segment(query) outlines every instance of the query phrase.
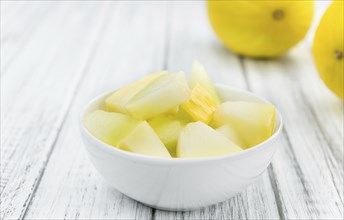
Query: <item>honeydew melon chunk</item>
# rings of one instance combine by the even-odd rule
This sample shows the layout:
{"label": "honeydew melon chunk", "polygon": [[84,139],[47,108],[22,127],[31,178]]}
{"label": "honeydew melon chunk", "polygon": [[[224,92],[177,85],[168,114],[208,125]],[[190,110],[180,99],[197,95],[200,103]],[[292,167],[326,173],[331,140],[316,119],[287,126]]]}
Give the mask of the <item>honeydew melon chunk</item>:
{"label": "honeydew melon chunk", "polygon": [[151,127],[146,121],[143,121],[133,129],[119,144],[119,148],[123,150],[135,153],[152,156],[165,157],[169,158],[171,157],[168,151],[157,135]]}
{"label": "honeydew melon chunk", "polygon": [[207,90],[210,95],[216,102],[216,104],[220,104],[221,102],[221,100],[215,88],[206,71],[204,66],[200,63],[198,61],[194,61],[192,69],[190,81],[189,83],[191,88],[193,88],[198,84],[200,84],[203,88]]}
{"label": "honeydew melon chunk", "polygon": [[247,148],[245,143],[240,136],[236,130],[229,124],[226,124],[216,129],[216,131],[220,132],[222,134],[234,143],[243,149],[245,149]]}
{"label": "honeydew melon chunk", "polygon": [[125,105],[139,92],[157,79],[163,76],[168,74],[168,72],[166,71],[161,71],[149,75],[142,79],[138,80],[131,84],[125,87],[120,89],[115,92],[105,100],[105,106],[107,111],[124,113],[127,114],[127,110],[125,109]]}
{"label": "honeydew melon chunk", "polygon": [[182,131],[179,138],[177,148],[177,157],[186,158],[206,157],[215,156],[225,155],[234,153],[242,151],[242,149],[224,136],[220,133],[216,131],[201,121],[197,122],[189,123]]}
{"label": "honeydew melon chunk", "polygon": [[185,102],[181,105],[184,110],[196,121],[202,121],[207,124],[211,121],[213,114],[216,109],[217,104],[216,102],[210,95],[200,84],[196,84],[196,86],[192,89],[191,94],[189,100]]}
{"label": "honeydew melon chunk", "polygon": [[112,112],[108,112],[101,110],[96,110],[85,117],[84,124],[87,130],[93,135],[102,141],[108,144],[116,147],[119,141],[127,135],[138,123],[138,121],[127,115],[119,113]]}
{"label": "honeydew melon chunk", "polygon": [[169,116],[163,114],[156,116],[147,122],[150,124],[150,125],[154,130],[164,144],[171,155],[172,157],[176,157],[176,148],[178,140],[180,133],[187,123],[187,121],[179,119],[173,116]]}
{"label": "honeydew melon chunk", "polygon": [[175,74],[169,74],[161,77],[156,80],[133,97],[125,106],[127,110],[134,118],[141,119],[147,119],[151,118],[156,115],[163,113],[171,109],[176,107],[187,100],[189,96],[190,91],[185,79],[183,71]]}
{"label": "honeydew melon chunk", "polygon": [[216,127],[221,126],[225,124],[229,124],[234,130],[238,132],[239,136],[243,139],[246,148],[254,146],[262,142],[268,138],[272,135],[274,129],[275,117],[276,111],[274,106],[270,104],[240,101],[236,101],[232,102],[225,102],[218,106],[214,114],[211,124]]}

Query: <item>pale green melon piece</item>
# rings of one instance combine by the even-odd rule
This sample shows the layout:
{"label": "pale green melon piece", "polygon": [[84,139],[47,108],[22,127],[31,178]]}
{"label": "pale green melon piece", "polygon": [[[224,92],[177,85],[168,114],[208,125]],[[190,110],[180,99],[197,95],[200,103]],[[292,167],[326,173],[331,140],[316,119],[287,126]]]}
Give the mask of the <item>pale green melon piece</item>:
{"label": "pale green melon piece", "polygon": [[151,156],[164,157],[170,158],[171,157],[168,151],[157,135],[151,127],[146,121],[143,121],[128,134],[119,144],[119,148],[123,150],[139,154],[147,155]]}
{"label": "pale green melon piece", "polygon": [[174,116],[170,116],[162,114],[157,116],[156,116],[150,120],[149,119],[149,123],[166,147],[171,155],[172,157],[176,157],[176,148],[178,140],[178,138],[182,129],[186,126],[187,122],[187,121],[179,119],[178,119]]}
{"label": "pale green melon piece", "polygon": [[274,129],[276,111],[274,106],[270,104],[240,101],[236,101],[232,102],[225,102],[218,106],[214,114],[213,119],[211,123],[213,127],[219,127],[225,124],[229,124],[234,130],[238,132],[239,136],[242,138],[246,145],[245,147],[251,147],[256,145],[264,141],[269,138],[272,134]]}
{"label": "pale green melon piece", "polygon": [[87,130],[93,135],[102,141],[108,144],[116,147],[119,141],[127,135],[138,123],[138,121],[127,115],[119,113],[112,112],[108,112],[101,110],[96,110],[85,117],[84,124]]}
{"label": "pale green melon piece", "polygon": [[148,119],[165,112],[178,106],[187,100],[189,96],[190,92],[188,85],[182,72],[174,74],[169,74],[161,77],[156,80],[133,97],[125,106],[128,112],[134,117],[138,119]]}
{"label": "pale green melon piece", "polygon": [[245,147],[246,145],[244,141],[240,136],[236,130],[231,126],[228,124],[226,124],[216,129],[216,131],[220,132],[222,134],[234,143],[243,149],[245,149],[248,147]]}
{"label": "pale green melon piece", "polygon": [[242,149],[223,135],[210,127],[201,121],[197,122],[189,123],[182,131],[179,138],[177,148],[177,157],[184,158],[188,158],[207,157],[224,155],[231,154],[242,151]]}
{"label": "pale green melon piece", "polygon": [[216,104],[220,104],[221,102],[221,100],[215,88],[206,71],[203,65],[197,61],[194,61],[193,65],[192,70],[190,81],[189,83],[191,88],[193,88],[198,84],[208,91],[209,95],[215,100]]}
{"label": "pale green melon piece", "polygon": [[127,109],[126,111],[125,106],[129,101],[131,99],[139,92],[157,79],[163,76],[168,74],[168,72],[166,71],[159,71],[161,72],[154,73],[149,75],[142,79],[138,80],[131,84],[118,90],[115,92],[105,100],[105,106],[107,111],[124,113],[127,114]]}

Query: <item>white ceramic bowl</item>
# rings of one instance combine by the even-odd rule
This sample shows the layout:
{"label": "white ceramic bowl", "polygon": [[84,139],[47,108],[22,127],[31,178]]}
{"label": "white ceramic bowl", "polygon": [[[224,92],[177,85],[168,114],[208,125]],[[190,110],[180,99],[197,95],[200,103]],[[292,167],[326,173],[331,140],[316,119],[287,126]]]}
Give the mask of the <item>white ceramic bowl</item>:
{"label": "white ceramic bowl", "polygon": [[[269,139],[256,146],[239,153],[223,156],[204,158],[162,158],[146,156],[123,151],[104,143],[93,136],[86,130],[83,124],[84,116],[96,109],[102,108],[102,104],[105,99],[110,93],[106,93],[95,98],[88,103],[82,112],[80,118],[81,134],[89,156],[92,162],[101,175],[113,186],[118,190],[128,196],[149,206],[161,209],[170,210],[187,210],[200,208],[226,200],[243,190],[257,179],[269,165],[276,150],[277,146],[275,142],[282,128],[282,121],[279,111],[276,115],[276,123],[274,133]],[[266,103],[268,102],[248,92],[225,86],[217,85],[216,87],[223,100],[239,100],[261,102]]]}

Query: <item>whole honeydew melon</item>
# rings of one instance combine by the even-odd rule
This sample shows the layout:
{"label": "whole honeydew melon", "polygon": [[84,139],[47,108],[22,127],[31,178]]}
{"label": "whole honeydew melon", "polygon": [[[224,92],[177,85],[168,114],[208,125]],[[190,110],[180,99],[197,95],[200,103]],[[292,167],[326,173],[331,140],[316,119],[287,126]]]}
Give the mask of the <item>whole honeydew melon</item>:
{"label": "whole honeydew melon", "polygon": [[291,0],[277,1],[272,0],[268,1],[242,0],[216,1],[208,0],[208,13],[211,25],[217,35],[227,48],[237,53],[245,56],[263,58],[269,58],[278,56],[284,53],[303,39],[307,32],[311,24],[313,16],[314,4],[313,0]]}

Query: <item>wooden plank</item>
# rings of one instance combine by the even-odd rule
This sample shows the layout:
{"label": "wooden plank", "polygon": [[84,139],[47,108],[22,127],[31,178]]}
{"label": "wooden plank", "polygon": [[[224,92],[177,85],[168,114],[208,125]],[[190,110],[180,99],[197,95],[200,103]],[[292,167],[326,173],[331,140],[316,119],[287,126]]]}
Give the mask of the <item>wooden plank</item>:
{"label": "wooden plank", "polygon": [[45,170],[43,177],[24,219],[59,219],[63,218],[70,219],[78,218],[83,219],[150,219],[152,215],[152,209],[134,201],[120,193],[103,180],[94,168],[84,152],[80,137],[77,121],[81,108],[93,97],[103,91],[119,87],[147,74],[163,68],[164,58],[164,49],[166,34],[165,28],[167,8],[165,2],[120,2],[109,18],[106,30],[102,34],[102,38],[82,84],[73,103],[50,160]]}
{"label": "wooden plank", "polygon": [[[31,45],[27,42],[31,40],[35,32],[41,23],[47,22],[47,20],[41,18],[48,16],[54,16],[57,10],[53,10],[59,5],[54,4],[54,2],[3,2],[1,9],[1,27],[2,31],[1,38],[1,74],[7,73],[6,68],[10,65],[10,61],[16,61],[16,56],[20,54],[19,52],[23,50],[23,47]],[[13,11],[9,9],[14,8]]]}
{"label": "wooden plank", "polygon": [[23,11],[26,5],[22,4],[18,4],[18,2],[12,1],[2,1],[0,2],[1,10],[1,23],[2,25],[10,20],[16,16],[17,16],[19,11]]}
{"label": "wooden plank", "polygon": [[[49,22],[41,24],[37,32],[37,36],[20,53],[12,65],[7,69],[8,73],[3,75],[1,83],[2,91],[1,103],[2,101],[1,128],[2,134],[1,147],[1,219],[17,219],[23,216],[31,198],[35,191],[50,155],[55,142],[79,83],[82,78],[99,36],[99,31],[102,27],[102,23],[106,18],[102,8],[90,3],[84,10],[76,10],[77,4],[63,5],[55,15],[51,17]],[[93,11],[94,18],[87,16]]]}
{"label": "wooden plank", "polygon": [[222,219],[279,219],[278,213],[276,210],[275,198],[271,195],[272,191],[268,191],[264,190],[265,187],[270,186],[270,180],[268,176],[268,172],[265,172],[262,177],[255,183],[249,187],[243,192],[232,198],[227,201],[199,210],[182,212],[171,212],[156,210],[154,214],[154,219],[191,219],[204,220],[215,219],[213,220]]}
{"label": "wooden plank", "polygon": [[[244,63],[251,89],[258,94],[268,97],[280,110],[284,118],[285,128],[282,137],[282,148],[276,156],[272,166],[278,192],[285,218],[296,219],[339,219],[343,217],[343,203],[342,199],[343,191],[343,138],[339,134],[343,132],[339,130],[332,132],[323,132],[336,130],[334,121],[343,121],[343,109],[317,80],[315,70],[312,66],[311,52],[305,43],[301,43],[298,47],[294,49],[287,55],[279,59],[268,61],[262,61],[245,59]],[[321,115],[323,122],[316,116]],[[314,109],[319,107],[321,111]],[[324,107],[324,103],[329,105]]]}
{"label": "wooden plank", "polygon": [[[171,8],[171,19],[170,38],[168,60],[168,68],[172,70],[186,70],[190,72],[192,63],[194,59],[200,60],[206,67],[211,78],[217,83],[224,84],[246,89],[247,87],[240,59],[234,54],[226,50],[219,42],[214,35],[208,22],[205,5],[198,2],[177,2]],[[279,219],[278,208],[275,199],[274,191],[270,182],[269,173],[265,172],[259,180],[244,191],[238,195],[222,203],[200,210],[185,212],[169,212],[156,210],[154,214],[154,219],[253,219]]]}

